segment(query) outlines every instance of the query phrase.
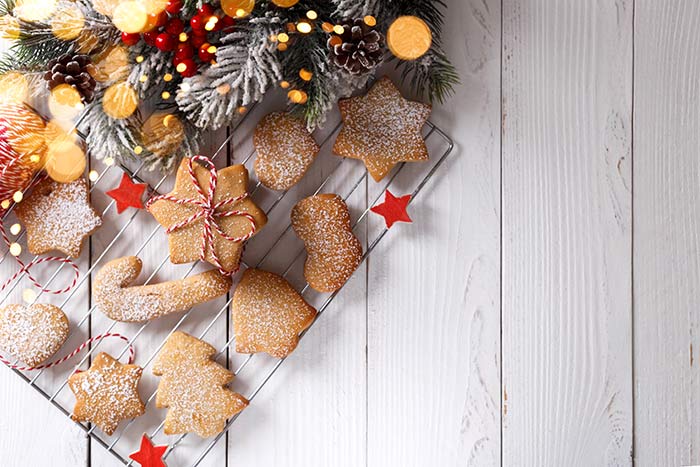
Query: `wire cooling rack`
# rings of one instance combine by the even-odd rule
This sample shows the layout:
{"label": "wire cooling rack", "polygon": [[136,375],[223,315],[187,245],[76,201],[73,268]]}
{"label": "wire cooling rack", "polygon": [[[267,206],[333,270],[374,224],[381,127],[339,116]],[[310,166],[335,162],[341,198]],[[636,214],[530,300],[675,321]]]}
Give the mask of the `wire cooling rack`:
{"label": "wire cooling rack", "polygon": [[[92,277],[109,259],[129,255],[148,255],[144,270],[149,272],[144,283],[183,278],[209,267],[199,263],[177,266],[170,264],[163,229],[144,211],[127,212],[119,216],[104,193],[115,187],[122,172],[114,167],[106,167],[91,183],[92,202],[104,218],[103,227],[90,239],[90,254],[84,253],[79,263],[81,275],[76,287],[64,295],[50,296],[39,291],[23,299],[29,303],[50,302],[62,308],[69,316],[72,331],[63,349],[70,350],[91,336],[114,331],[126,335],[137,350],[136,363],[145,369],[139,389],[146,404],[146,415],[121,424],[116,433],[109,437],[90,424],[79,424],[89,436],[127,466],[135,465],[127,456],[138,449],[140,436],[146,432],[155,444],[168,444],[165,459],[172,462],[174,452],[186,449],[186,457],[177,456],[177,465],[200,466],[240,416],[244,416],[245,410],[228,421],[224,432],[211,439],[199,439],[196,435],[168,436],[162,434],[164,411],[155,409],[154,402],[158,379],[151,374],[150,366],[172,331],[181,330],[211,343],[220,350],[215,359],[235,372],[233,388],[252,402],[284,361],[263,354],[239,355],[234,352],[229,309],[231,294],[224,298],[198,306],[184,313],[141,324],[116,323],[97,313],[90,296]],[[318,311],[317,320],[342,290],[332,294],[318,294],[303,279],[304,248],[291,229],[289,213],[294,204],[304,197],[320,193],[337,193],[345,199],[351,211],[354,231],[365,247],[364,262],[388,233],[381,218],[370,215],[370,207],[382,202],[385,190],[390,189],[395,195],[412,194],[411,203],[421,200],[418,196],[453,150],[453,141],[440,129],[428,121],[423,134],[430,153],[430,162],[401,164],[381,183],[371,181],[362,163],[332,155],[332,145],[341,125],[330,126],[332,130],[316,136],[322,141],[321,150],[313,166],[300,185],[286,192],[268,190],[256,180],[252,165],[255,153],[249,142],[238,146],[232,156],[232,128],[213,154],[208,154],[218,165],[245,164],[251,175],[251,197],[269,216],[269,224],[248,243],[241,268],[258,267],[281,274],[289,280]],[[32,372],[14,371],[67,416],[71,414],[74,400],[66,379],[77,369],[86,369],[96,352],[107,351],[115,357],[124,360],[129,347],[122,342],[98,341],[68,364],[47,370]],[[52,271],[34,271],[46,287],[65,281],[70,269],[60,265]],[[151,196],[169,191],[173,177],[163,177],[154,181],[147,180]],[[21,276],[9,286],[0,306],[17,297],[25,276]],[[121,168],[138,181],[148,177],[142,166]],[[0,265],[9,260],[7,251],[0,259]],[[2,222],[12,222],[11,209]],[[245,154],[244,158],[235,157],[239,152]]]}

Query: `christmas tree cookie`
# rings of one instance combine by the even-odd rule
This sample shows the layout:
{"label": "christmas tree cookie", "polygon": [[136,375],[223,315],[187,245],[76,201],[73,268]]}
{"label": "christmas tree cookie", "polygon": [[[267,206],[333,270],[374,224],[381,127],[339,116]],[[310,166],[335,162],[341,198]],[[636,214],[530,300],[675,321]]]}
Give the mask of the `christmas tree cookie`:
{"label": "christmas tree cookie", "polygon": [[175,332],[169,338],[154,362],[153,373],[161,377],[156,396],[156,407],[169,409],[164,424],[164,433],[168,435],[188,433],[195,433],[204,438],[213,436],[223,431],[226,421],[241,411],[249,404],[243,396],[225,388],[235,378],[232,373],[211,359],[216,353],[215,348],[203,341],[182,332]]}

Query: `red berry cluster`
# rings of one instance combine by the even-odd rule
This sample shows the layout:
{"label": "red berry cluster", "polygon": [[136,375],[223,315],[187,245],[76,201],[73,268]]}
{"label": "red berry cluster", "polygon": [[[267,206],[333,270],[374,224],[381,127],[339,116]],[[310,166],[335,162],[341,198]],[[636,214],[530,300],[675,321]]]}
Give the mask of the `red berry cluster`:
{"label": "red berry cluster", "polygon": [[142,38],[147,45],[155,47],[164,52],[174,52],[173,63],[180,74],[184,77],[191,77],[197,73],[199,65],[197,59],[202,63],[214,61],[216,48],[211,45],[217,40],[220,31],[228,32],[234,25],[235,20],[221,12],[217,12],[212,5],[204,4],[187,23],[180,17],[182,12],[182,0],[169,0],[164,11],[158,14],[149,15],[147,32],[141,33],[122,33],[122,42],[128,46],[133,46],[139,43]]}

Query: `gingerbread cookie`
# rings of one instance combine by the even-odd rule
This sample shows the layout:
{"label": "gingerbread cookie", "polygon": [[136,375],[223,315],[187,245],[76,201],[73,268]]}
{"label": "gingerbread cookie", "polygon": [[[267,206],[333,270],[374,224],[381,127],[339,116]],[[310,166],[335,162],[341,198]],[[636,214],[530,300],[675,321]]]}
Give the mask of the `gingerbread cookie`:
{"label": "gingerbread cookie", "polygon": [[317,313],[283,277],[273,273],[257,269],[247,269],[244,274],[234,293],[232,304],[232,314],[236,338],[234,347],[238,353],[250,353],[264,352],[274,357],[281,358],[287,357],[297,346],[300,333],[308,328],[313,322]]}
{"label": "gingerbread cookie", "polygon": [[[221,232],[231,238],[240,238],[257,233],[267,223],[267,216],[248,196],[239,201],[216,208],[211,221],[212,227],[213,244],[207,244],[205,250],[205,260],[210,263],[216,265],[215,253],[224,271],[231,272],[238,270],[243,250],[244,241],[233,241],[223,237]],[[174,264],[188,263],[200,259],[202,251],[202,241],[206,232],[202,207],[195,204],[186,202],[178,203],[164,197],[158,197],[148,203],[147,208],[160,224],[167,229],[173,229],[168,235],[170,258]],[[199,164],[184,158],[177,173],[175,189],[166,197],[181,200],[195,200],[202,203],[202,198],[190,176],[188,164],[192,163],[197,182],[203,193],[208,193],[210,185],[210,171]],[[219,171],[213,204],[243,196],[247,193],[248,180],[248,170],[242,165],[235,165]],[[253,231],[249,218],[241,215],[227,215],[235,212],[248,214],[253,220],[256,227]],[[201,216],[189,223],[197,213]]]}
{"label": "gingerbread cookie", "polygon": [[130,286],[138,277],[142,268],[142,262],[138,257],[132,256],[113,260],[104,265],[97,274],[93,286],[93,297],[100,310],[112,320],[124,322],[141,322],[151,320],[169,314],[187,310],[198,304],[203,303],[224,295],[228,292],[232,284],[231,278],[224,276],[217,271],[213,270],[178,280],[143,286]]}
{"label": "gingerbread cookie", "polygon": [[263,118],[256,128],[254,136],[254,145],[257,152],[257,158],[254,166],[255,172],[260,182],[267,187],[274,190],[288,190],[298,183],[303,177],[313,162],[320,149],[303,121],[286,113],[271,113]]}
{"label": "gingerbread cookie", "polygon": [[204,438],[213,436],[223,431],[226,421],[241,411],[248,405],[248,401],[242,396],[224,387],[235,378],[232,373],[211,359],[216,353],[216,349],[207,343],[182,332],[177,331],[170,336],[154,362],[153,369],[154,375],[162,377],[157,389],[156,407],[169,409],[164,424],[164,434],[169,435],[193,432]]}
{"label": "gingerbread cookie", "polygon": [[303,199],[293,208],[291,218],[295,233],[305,244],[308,256],[304,268],[305,278],[311,287],[320,292],[333,292],[341,288],[354,272],[362,261],[363,251],[361,243],[352,232],[350,216],[347,206],[340,196],[333,194],[322,194]]}
{"label": "gingerbread cookie", "polygon": [[106,435],[112,435],[121,420],[135,418],[145,413],[145,407],[138,393],[138,385],[143,371],[139,366],[121,363],[106,353],[101,353],[95,357],[88,371],[75,373],[69,377],[68,382],[69,386],[76,398],[76,403],[71,418],[78,422],[90,422],[96,424]]}
{"label": "gingerbread cookie", "polygon": [[390,79],[385,77],[376,82],[367,95],[340,100],[339,106],[344,124],[334,146],[334,151],[338,156],[362,160],[375,181],[381,181],[398,162],[427,161],[429,156],[421,131],[431,112],[431,106],[406,100]]}
{"label": "gingerbread cookie", "polygon": [[64,184],[47,179],[38,184],[29,195],[17,206],[16,213],[21,223],[26,227],[28,249],[32,254],[39,255],[56,250],[61,252],[72,258],[77,258],[80,254],[84,239],[90,236],[102,225],[102,221],[89,202],[89,194],[87,182],[83,179],[79,179],[73,182]]}
{"label": "gingerbread cookie", "polygon": [[69,332],[69,323],[67,317],[60,308],[50,304],[36,304],[28,306],[13,304],[0,308],[0,346],[30,367],[35,367],[43,363],[58,351],[65,341]]}

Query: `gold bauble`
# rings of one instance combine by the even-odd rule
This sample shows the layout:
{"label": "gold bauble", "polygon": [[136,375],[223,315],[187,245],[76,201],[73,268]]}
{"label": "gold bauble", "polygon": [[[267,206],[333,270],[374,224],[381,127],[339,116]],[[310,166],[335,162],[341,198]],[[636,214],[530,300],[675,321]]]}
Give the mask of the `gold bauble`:
{"label": "gold bauble", "polygon": [[124,119],[130,117],[136,110],[138,106],[138,97],[136,91],[126,82],[120,82],[109,87],[105,92],[102,103],[105,113],[112,118],[117,119]]}
{"label": "gold bauble", "polygon": [[58,140],[53,142],[48,149],[45,169],[48,175],[54,180],[60,183],[69,183],[76,180],[82,176],[86,167],[86,159],[85,154],[80,146],[73,142],[68,140]]}
{"label": "gold bauble", "polygon": [[387,32],[387,44],[392,53],[398,58],[404,60],[414,60],[420,58],[430,49],[432,42],[432,34],[428,25],[420,18],[413,16],[401,16],[394,21],[390,26]]}
{"label": "gold bauble", "polygon": [[234,18],[238,18],[250,15],[254,8],[255,4],[255,0],[221,0],[221,7],[225,13],[229,16]]}
{"label": "gold bauble", "polygon": [[183,123],[175,115],[158,112],[147,119],[142,128],[142,140],[146,148],[151,152],[159,157],[163,157],[175,153],[185,139],[185,129]]}
{"label": "gold bauble", "polygon": [[68,4],[59,10],[54,16],[51,22],[52,33],[59,39],[66,41],[73,40],[80,36],[85,24],[85,18],[81,10],[76,5]]}
{"label": "gold bauble", "polygon": [[297,4],[300,0],[272,0],[272,1],[276,6],[284,8],[288,8],[293,6]]}
{"label": "gold bauble", "polygon": [[128,33],[139,33],[145,30],[148,23],[148,12],[145,5],[138,1],[128,0],[117,5],[113,12],[112,22],[120,31]]}

